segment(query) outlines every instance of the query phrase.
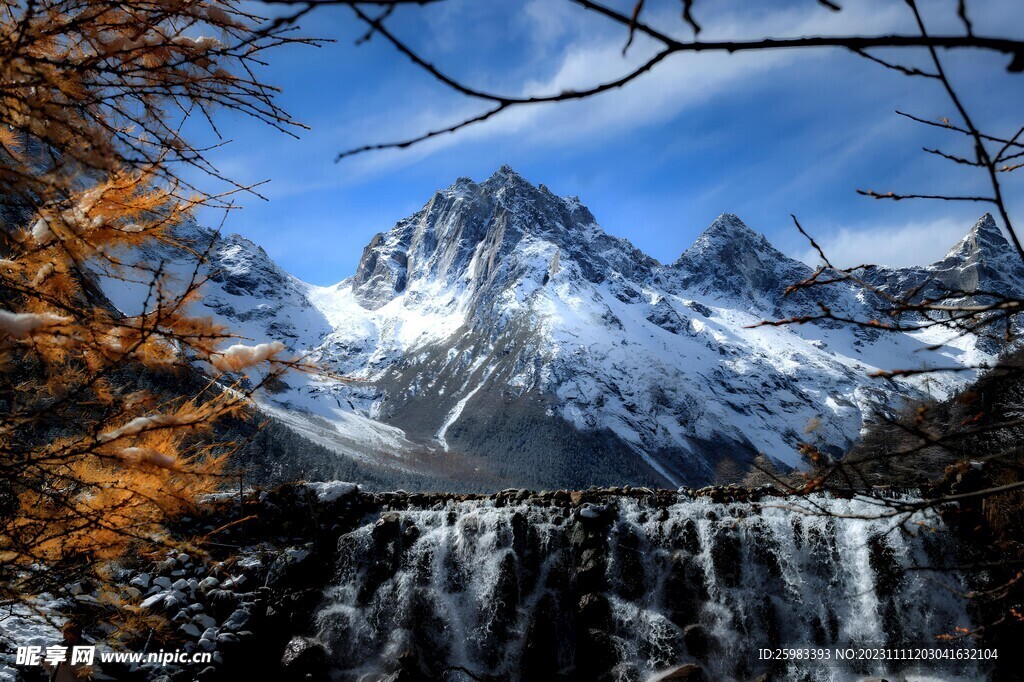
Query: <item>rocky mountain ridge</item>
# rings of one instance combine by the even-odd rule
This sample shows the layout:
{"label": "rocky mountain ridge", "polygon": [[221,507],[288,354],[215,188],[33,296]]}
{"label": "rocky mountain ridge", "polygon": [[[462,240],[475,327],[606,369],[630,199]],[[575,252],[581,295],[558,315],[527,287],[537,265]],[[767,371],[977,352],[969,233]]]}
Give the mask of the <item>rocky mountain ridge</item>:
{"label": "rocky mountain ridge", "polygon": [[[430,473],[459,485],[563,487],[626,483],[673,486],[733,478],[760,452],[785,465],[797,465],[799,442],[811,440],[839,455],[877,410],[895,409],[905,400],[944,395],[971,378],[968,372],[888,385],[867,377],[871,371],[919,365],[925,346],[947,342],[928,358],[938,364],[974,364],[991,358],[995,350],[964,339],[946,341],[933,332],[887,334],[822,325],[754,327],[759,321],[807,312],[820,297],[832,310],[871,319],[873,301],[846,285],[785,297],[785,287],[810,275],[812,268],[783,254],[732,214],[721,215],[675,263],[661,264],[626,241],[606,234],[579,199],[558,197],[542,185],[537,188],[506,166],[480,184],[464,177],[434,195],[421,210],[370,240],[354,275],[329,288],[305,284],[282,270],[260,248],[235,234],[217,239],[206,267],[211,278],[202,306],[241,334],[259,341],[277,339],[358,382],[294,376],[261,404],[266,413],[339,457],[397,471]],[[1018,285],[1024,275],[990,216],[984,216],[941,262],[918,268],[871,270],[877,284],[895,291],[928,280],[973,291]],[[133,296],[110,281],[111,299],[125,310]],[[327,462],[308,476],[330,477]]]}

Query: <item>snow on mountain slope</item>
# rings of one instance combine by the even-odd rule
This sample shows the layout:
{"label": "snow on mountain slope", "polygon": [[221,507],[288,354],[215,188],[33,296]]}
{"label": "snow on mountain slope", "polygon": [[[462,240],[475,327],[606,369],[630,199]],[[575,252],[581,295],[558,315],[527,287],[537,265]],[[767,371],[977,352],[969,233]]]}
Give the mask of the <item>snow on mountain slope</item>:
{"label": "snow on mountain slope", "polygon": [[[209,315],[247,342],[282,341],[294,356],[308,355],[333,329],[331,323],[309,299],[316,288],[295,278],[276,265],[261,248],[237,234],[222,236],[191,222],[177,228],[173,236],[197,253],[207,253],[206,260],[198,265],[198,276],[205,279],[201,300],[190,305],[194,314]],[[285,424],[304,437],[348,458],[402,468],[401,457],[417,449],[405,439],[401,431],[373,420],[336,401],[323,401],[319,378],[294,373],[269,394],[261,394],[262,409],[269,416]],[[146,271],[127,268],[123,272],[99,274],[100,286],[113,305],[125,314],[139,314],[150,299],[150,277]],[[146,246],[131,254],[117,254],[127,264],[140,264],[152,270],[158,267],[172,278],[172,284],[183,290],[197,270],[197,258],[182,250],[159,244]]]}
{"label": "snow on mountain slope", "polygon": [[[411,471],[431,471],[457,480],[504,481],[540,487],[632,482],[664,485],[708,481],[729,464],[743,466],[759,452],[794,466],[799,442],[811,439],[837,454],[852,443],[871,414],[923,395],[923,384],[910,380],[896,386],[868,378],[870,371],[919,365],[924,360],[945,366],[987,359],[995,348],[975,348],[968,339],[955,340],[933,354],[920,351],[940,339],[933,334],[887,334],[828,325],[757,327],[759,321],[807,311],[819,296],[834,310],[871,317],[870,301],[844,285],[784,297],[785,287],[811,274],[807,265],[788,258],[731,214],[721,215],[675,263],[663,266],[625,241],[605,234],[577,198],[560,198],[504,167],[481,184],[465,178],[436,193],[420,211],[371,240],[354,275],[331,287],[308,286],[281,270],[257,246],[235,235],[217,239],[207,268],[211,278],[202,306],[227,324],[256,340],[279,339],[357,382],[297,376],[264,400],[266,411],[340,454]],[[965,284],[1012,283],[1021,271],[990,217],[985,217],[942,262],[927,267],[871,272],[877,283],[894,290],[934,277]],[[947,375],[932,378],[927,390],[939,398],[970,377]],[[112,299],[124,298],[124,286],[110,284]],[[816,431],[805,434],[807,425],[821,421]]]}

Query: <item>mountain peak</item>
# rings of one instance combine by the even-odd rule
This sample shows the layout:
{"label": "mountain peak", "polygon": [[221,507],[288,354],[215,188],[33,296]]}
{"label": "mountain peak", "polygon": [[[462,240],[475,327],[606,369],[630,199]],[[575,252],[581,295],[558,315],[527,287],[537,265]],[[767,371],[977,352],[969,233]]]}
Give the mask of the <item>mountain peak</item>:
{"label": "mountain peak", "polygon": [[749,228],[738,216],[732,213],[722,213],[716,218],[708,228],[704,231],[703,235],[724,233],[733,235],[738,232],[743,234],[756,235],[758,234]]}
{"label": "mountain peak", "polygon": [[479,194],[486,191],[495,192],[504,187],[517,186],[537,189],[532,184],[507,164],[503,164],[485,180],[478,182],[467,176],[458,177],[447,189],[438,190],[437,194],[444,195],[453,193],[457,195],[474,194]]}
{"label": "mountain peak", "polygon": [[741,296],[747,300],[777,300],[788,285],[801,280],[806,276],[807,267],[787,257],[772,246],[765,236],[752,230],[734,214],[722,213],[680,257],[672,267],[679,278],[679,286],[706,294]]}
{"label": "mountain peak", "polygon": [[472,293],[474,305],[492,303],[508,283],[526,277],[539,263],[546,272],[555,252],[563,264],[572,261],[583,278],[596,283],[617,275],[643,280],[657,263],[624,240],[607,235],[600,229],[590,211],[577,199],[559,198],[543,185],[535,186],[506,164],[479,185],[468,178],[460,178],[446,190],[439,190],[418,214],[398,222],[394,228],[377,236],[365,249],[351,286],[359,303],[369,309],[377,309],[404,292],[448,286],[454,295],[463,290]]}
{"label": "mountain peak", "polygon": [[504,164],[499,168],[483,183],[488,185],[503,184],[507,184],[511,182],[520,182],[530,184],[525,178],[515,171],[509,164]]}
{"label": "mountain peak", "polygon": [[944,259],[970,260],[974,257],[997,258],[1005,253],[1009,253],[1010,247],[1009,243],[1003,235],[993,216],[986,212],[976,222],[962,239],[948,251]]}
{"label": "mountain peak", "polygon": [[994,218],[991,213],[986,212],[972,227],[968,234],[968,237],[973,237],[975,241],[985,243],[1002,246],[1008,244]]}
{"label": "mountain peak", "polygon": [[681,257],[680,261],[699,253],[705,252],[716,253],[724,249],[731,250],[741,249],[747,246],[757,249],[773,249],[765,237],[749,228],[739,217],[731,213],[723,213],[714,220],[709,227],[704,230],[698,238]]}
{"label": "mountain peak", "polygon": [[[992,299],[985,294],[971,292],[1005,292],[1016,296],[1024,279],[1024,263],[1004,236],[992,215],[986,212],[974,224],[964,237],[951,248],[943,258],[927,266],[896,269],[879,268],[872,275],[872,283],[885,291],[901,294],[908,291],[916,291],[919,298],[937,300],[963,296],[977,304],[991,303]],[[980,338],[983,345],[992,339]]]}

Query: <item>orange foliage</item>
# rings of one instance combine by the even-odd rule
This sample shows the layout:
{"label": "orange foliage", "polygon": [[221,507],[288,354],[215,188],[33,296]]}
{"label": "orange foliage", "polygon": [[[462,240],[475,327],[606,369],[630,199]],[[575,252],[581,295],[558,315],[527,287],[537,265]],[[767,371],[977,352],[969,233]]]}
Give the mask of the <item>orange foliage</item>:
{"label": "orange foliage", "polygon": [[[218,485],[231,445],[214,440],[212,424],[243,409],[250,394],[224,378],[248,369],[267,379],[295,364],[279,358],[280,345],[260,346],[258,352],[233,342],[229,331],[187,310],[202,284],[197,272],[181,292],[159,267],[124,263],[124,254],[151,243],[189,251],[192,246],[175,239],[175,229],[200,205],[228,208],[224,197],[203,193],[180,179],[174,170],[186,164],[226,182],[182,134],[184,120],[197,114],[206,121],[217,107],[243,112],[280,129],[295,125],[273,102],[273,90],[256,80],[250,68],[264,49],[290,42],[310,42],[285,35],[291,28],[267,24],[232,1],[202,1],[0,0],[0,301],[0,568],[22,574],[83,554],[103,560],[118,556],[131,542],[166,542],[165,523]],[[223,390],[214,381],[186,396],[139,389],[138,376],[190,372],[195,360],[230,371],[214,378],[236,390]],[[151,296],[147,308],[127,315],[113,308],[95,285],[99,274],[147,285]]]}

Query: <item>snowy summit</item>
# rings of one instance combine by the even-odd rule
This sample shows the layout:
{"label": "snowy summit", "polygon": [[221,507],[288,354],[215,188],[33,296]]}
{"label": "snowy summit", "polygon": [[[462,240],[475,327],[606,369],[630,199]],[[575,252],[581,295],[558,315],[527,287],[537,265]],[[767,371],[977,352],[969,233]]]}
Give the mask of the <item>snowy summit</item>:
{"label": "snowy summit", "polygon": [[[786,287],[812,274],[809,266],[785,256],[735,215],[723,214],[672,264],[662,265],[624,240],[606,234],[579,199],[557,196],[504,166],[482,183],[463,178],[435,193],[421,210],[374,237],[364,250],[355,274],[328,288],[305,284],[282,270],[259,247],[236,235],[218,239],[208,269],[214,275],[203,302],[211,314],[258,343],[281,341],[293,352],[308,353],[334,371],[365,381],[351,383],[312,377],[292,377],[261,405],[269,415],[338,456],[388,470],[485,483],[548,487],[630,482],[654,485],[696,484],[713,479],[722,466],[747,466],[760,452],[786,465],[797,465],[799,443],[812,437],[839,450],[852,443],[877,410],[894,408],[906,397],[924,397],[925,387],[913,379],[895,385],[868,378],[870,372],[917,365],[925,345],[945,343],[933,362],[951,366],[987,359],[996,349],[975,346],[972,339],[947,340],[928,333],[894,334],[810,324],[786,327],[751,327],[763,320],[813,312],[819,296],[832,310],[870,320],[872,301],[847,285],[785,297]],[[903,291],[926,280],[967,289],[1007,289],[992,282],[1024,281],[993,218],[985,215],[941,262],[916,268],[873,268],[867,273],[879,287]],[[926,391],[938,398],[971,378],[968,374],[933,377]],[[126,304],[134,297],[110,280],[110,297]],[[811,437],[804,430],[814,420],[822,425]]]}

